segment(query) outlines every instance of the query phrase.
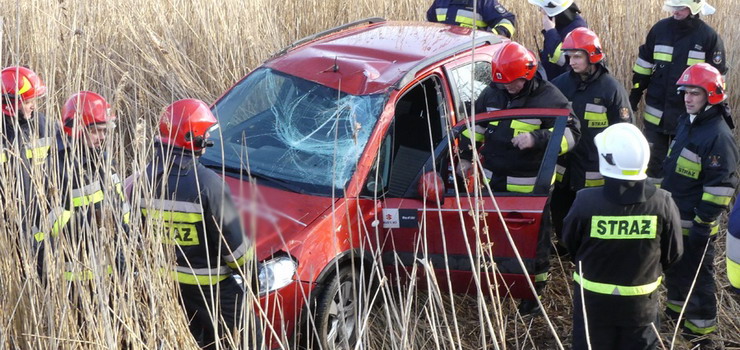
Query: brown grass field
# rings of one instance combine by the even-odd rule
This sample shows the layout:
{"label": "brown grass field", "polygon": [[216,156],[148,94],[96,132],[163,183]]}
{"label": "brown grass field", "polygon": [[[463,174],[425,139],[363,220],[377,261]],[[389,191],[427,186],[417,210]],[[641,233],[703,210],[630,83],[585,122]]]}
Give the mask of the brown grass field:
{"label": "brown grass field", "polygon": [[[381,17],[391,20],[422,20],[431,0],[294,0],[278,1],[256,0],[125,0],[0,0],[1,18],[0,63],[4,66],[22,64],[30,67],[39,74],[50,89],[40,109],[51,119],[58,117],[65,98],[80,90],[93,90],[108,98],[118,118],[117,137],[109,148],[121,174],[129,175],[143,168],[147,161],[155,122],[163,108],[176,99],[191,97],[213,102],[221,93],[275,52],[301,37],[360,18]],[[124,253],[138,272],[91,285],[81,292],[79,310],[68,300],[64,282],[52,279],[45,287],[29,276],[35,274],[30,252],[20,249],[14,233],[25,216],[11,200],[2,204],[5,218],[0,225],[0,254],[17,258],[0,259],[0,349],[116,349],[127,343],[132,349],[179,349],[196,348],[177,301],[176,284],[158,273],[156,266],[167,265],[168,257],[154,239],[144,239],[140,246],[127,248]],[[522,318],[516,315],[514,301],[458,296],[440,296],[436,290],[409,289],[390,298],[380,297],[364,316],[368,326],[362,333],[362,349],[557,349],[556,335],[567,349],[570,343],[571,301],[570,262],[554,260],[553,279],[542,300],[556,331],[554,336],[542,318]],[[649,27],[667,14],[661,11],[662,0],[621,1],[579,0],[585,18],[603,42],[611,70],[628,87],[633,63]],[[740,28],[733,18],[740,7],[740,0],[716,0],[711,2],[719,11],[706,19],[724,38],[730,70],[727,77],[727,88],[735,114],[740,113],[740,77],[736,63],[740,54]],[[740,349],[740,299],[728,292],[724,264],[724,232],[720,232],[716,263],[718,280],[719,328],[716,337],[724,341],[728,348]],[[502,4],[519,17],[515,39],[533,50],[541,43],[539,11],[524,0],[501,0]],[[673,325],[664,323],[660,328],[667,349],[689,348],[681,338],[671,345]],[[2,171],[0,181],[5,184],[12,182],[12,174]]]}

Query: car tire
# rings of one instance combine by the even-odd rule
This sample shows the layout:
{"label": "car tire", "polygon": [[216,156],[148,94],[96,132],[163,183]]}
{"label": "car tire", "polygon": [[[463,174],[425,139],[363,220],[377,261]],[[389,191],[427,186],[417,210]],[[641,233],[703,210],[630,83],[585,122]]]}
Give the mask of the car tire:
{"label": "car tire", "polygon": [[315,321],[316,326],[315,341],[316,349],[331,350],[339,350],[352,349],[358,340],[359,330],[359,319],[358,315],[362,304],[361,282],[362,278],[359,272],[359,266],[348,265],[342,267],[329,279],[325,289],[319,297],[316,304]]}

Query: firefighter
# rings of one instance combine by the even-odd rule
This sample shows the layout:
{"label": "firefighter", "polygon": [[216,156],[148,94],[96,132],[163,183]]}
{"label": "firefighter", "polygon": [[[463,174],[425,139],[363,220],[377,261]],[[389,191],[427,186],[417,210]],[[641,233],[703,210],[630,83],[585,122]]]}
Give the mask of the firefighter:
{"label": "firefighter", "polygon": [[658,319],[658,288],[662,279],[662,272],[679,259],[683,250],[679,212],[669,192],[646,184],[646,170],[650,152],[648,143],[638,128],[628,123],[618,123],[607,128],[594,139],[599,157],[599,170],[604,178],[604,186],[596,188],[587,188],[578,192],[572,208],[565,219],[563,242],[575,262],[573,304],[573,349],[589,349],[588,342],[595,349],[656,349],[659,339],[651,324]]}
{"label": "firefighter", "polygon": [[544,37],[543,49],[539,52],[540,60],[545,73],[545,80],[551,80],[563,73],[567,71],[568,66],[566,61],[567,57],[563,55],[561,49],[563,40],[567,34],[579,27],[587,27],[586,21],[580,15],[581,11],[573,0],[528,0],[530,4],[540,7],[542,14],[542,33]]}
{"label": "firefighter", "polygon": [[727,71],[723,41],[713,28],[700,19],[700,15],[710,15],[716,10],[703,0],[665,0],[664,9],[673,15],[659,21],[650,30],[644,44],[640,46],[637,60],[633,68],[632,88],[630,94],[630,101],[633,111],[637,111],[643,92],[647,89],[643,117],[645,134],[651,146],[651,159],[647,174],[658,183],[663,176],[663,163],[671,140],[676,133],[678,117],[685,112],[683,98],[676,94],[676,82],[687,67],[699,62],[707,62],[716,68],[724,75]]}
{"label": "firefighter", "polygon": [[555,231],[559,239],[562,234],[562,221],[568,212],[578,190],[589,187],[603,186],[604,180],[599,171],[598,153],[593,141],[595,136],[609,126],[621,122],[631,122],[632,116],[627,93],[622,84],[615,79],[603,63],[604,55],[599,39],[594,32],[582,27],[574,30],[565,37],[562,46],[563,53],[569,57],[569,64],[572,69],[551,81],[571,101],[574,112],[579,119],[581,127],[581,139],[573,150],[559,158],[556,168],[556,183],[552,198],[552,212]]}
{"label": "firefighter", "polygon": [[2,84],[2,116],[0,119],[2,134],[0,138],[0,165],[2,165],[3,188],[0,194],[4,199],[5,206],[4,215],[10,215],[12,206],[22,219],[6,217],[6,224],[21,221],[20,231],[36,233],[43,210],[39,199],[41,194],[46,193],[44,179],[46,174],[51,146],[55,143],[56,129],[52,123],[48,123],[44,114],[38,111],[39,102],[48,90],[38,75],[28,68],[15,66],[4,68],[0,73]]}
{"label": "firefighter", "polygon": [[728,231],[726,245],[726,268],[729,281],[731,285],[730,288],[738,295],[740,295],[740,206],[736,203],[729,216],[728,225]]}
{"label": "firefighter", "polygon": [[[493,190],[523,193],[532,193],[543,156],[545,148],[549,141],[554,120],[548,119],[522,119],[501,121],[494,124],[475,125],[474,135],[469,130],[465,130],[460,141],[461,158],[457,168],[458,173],[464,176],[471,168],[472,153],[470,136],[483,143],[480,153],[484,160],[484,172]],[[519,43],[509,42],[492,58],[492,83],[482,91],[476,102],[475,110],[480,112],[504,109],[529,108],[557,108],[570,109],[569,102],[557,88],[536,74],[538,64],[535,55]],[[538,292],[543,289],[549,277],[550,220],[548,203],[544,222],[538,238],[537,256],[532,271],[535,275],[535,284]],[[565,153],[574,147],[580,135],[578,120],[572,115],[568,118],[567,126],[561,145],[561,153]],[[539,305],[538,301],[523,300],[518,311],[523,314],[538,312]]]}
{"label": "firefighter", "polygon": [[[62,130],[57,139],[58,154],[54,164],[56,172],[49,174],[50,187],[58,189],[59,196],[49,196],[51,209],[44,219],[40,231],[33,235],[40,249],[41,265],[49,266],[49,256],[44,257],[44,251],[51,253],[56,250],[57,237],[65,234],[65,241],[81,249],[60,249],[65,265],[63,277],[68,281],[85,281],[112,274],[114,269],[123,270],[122,240],[128,231],[130,208],[123,193],[121,180],[115,169],[116,165],[109,156],[105,146],[110,133],[115,127],[115,116],[111,114],[110,106],[102,96],[90,91],[80,91],[69,98],[63,106],[61,122]],[[47,270],[45,276],[53,272]]]}
{"label": "firefighter", "polygon": [[457,25],[466,27],[492,31],[500,35],[510,38],[515,34],[516,16],[501,5],[498,0],[477,0],[478,9],[474,8],[474,0],[435,0],[427,12],[427,20],[431,22],[437,22]]}
{"label": "firefighter", "polygon": [[[728,104],[722,102],[726,99],[724,78],[716,68],[706,63],[698,63],[686,69],[677,82],[686,107],[686,112],[679,117],[675,138],[664,163],[664,179],[661,186],[671,192],[680,212],[684,237],[685,255],[675,267],[666,274],[667,297],[667,315],[676,318],[684,307],[684,333],[688,339],[713,332],[716,328],[716,303],[714,273],[715,236],[718,231],[718,222],[720,214],[727,209],[738,184],[737,174],[738,150],[731,131],[734,127]],[[707,337],[702,340],[707,347],[711,348],[712,339]],[[698,275],[690,297],[688,292],[698,271]]]}
{"label": "firefighter", "polygon": [[[219,341],[238,326],[242,315],[243,300],[245,292],[235,278],[233,273],[240,273],[248,282],[250,275],[244,269],[253,256],[253,248],[250,241],[245,237],[238,212],[231,198],[229,189],[218,175],[198,162],[198,158],[212,143],[207,140],[210,132],[219,126],[206,103],[195,99],[185,99],[174,102],[166,109],[159,120],[159,137],[155,145],[154,159],[149,163],[144,174],[144,183],[151,185],[151,198],[140,198],[140,206],[146,227],[160,227],[153,231],[164,236],[159,239],[176,254],[176,264],[173,273],[180,286],[183,305],[190,323],[190,330],[200,346],[215,350]],[[215,299],[216,310],[212,308]]]}

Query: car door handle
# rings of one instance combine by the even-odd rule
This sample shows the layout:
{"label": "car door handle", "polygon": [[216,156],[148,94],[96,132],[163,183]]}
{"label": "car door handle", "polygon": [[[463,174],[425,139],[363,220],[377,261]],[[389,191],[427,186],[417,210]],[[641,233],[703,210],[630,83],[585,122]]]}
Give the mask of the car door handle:
{"label": "car door handle", "polygon": [[535,218],[504,218],[504,221],[509,224],[525,225],[528,224],[534,224],[536,220]]}

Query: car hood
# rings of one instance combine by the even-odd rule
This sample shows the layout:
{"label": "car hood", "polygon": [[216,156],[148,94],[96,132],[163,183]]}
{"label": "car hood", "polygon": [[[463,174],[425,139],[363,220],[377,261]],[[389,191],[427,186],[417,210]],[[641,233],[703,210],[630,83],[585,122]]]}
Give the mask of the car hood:
{"label": "car hood", "polygon": [[282,190],[225,176],[225,181],[229,185],[234,202],[241,215],[247,236],[255,239],[258,261],[268,258],[277,251],[289,252],[294,248],[303,244],[308,233],[307,227],[318,218],[322,217],[337,199],[296,193]]}

